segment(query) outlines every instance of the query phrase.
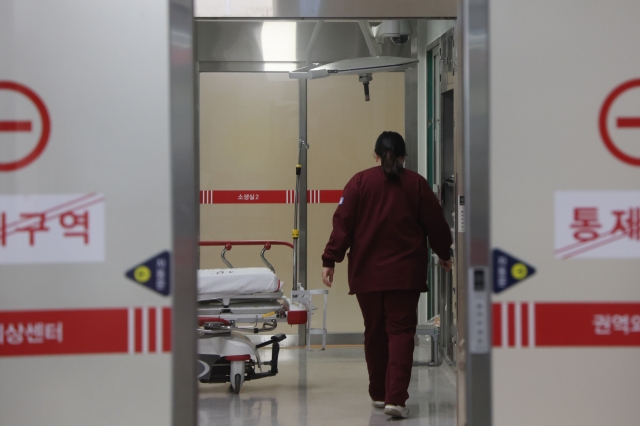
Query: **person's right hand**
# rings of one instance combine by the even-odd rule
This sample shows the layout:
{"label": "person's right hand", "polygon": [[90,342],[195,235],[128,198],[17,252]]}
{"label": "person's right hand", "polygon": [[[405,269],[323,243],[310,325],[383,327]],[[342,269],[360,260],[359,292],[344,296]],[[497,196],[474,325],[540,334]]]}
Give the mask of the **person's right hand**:
{"label": "person's right hand", "polygon": [[332,285],[333,278],[334,274],[334,268],[324,267],[323,266],[322,276],[322,280],[324,284],[328,287],[331,287]]}
{"label": "person's right hand", "polygon": [[452,261],[451,259],[444,261],[440,259],[439,261],[439,265],[448,272],[452,270]]}

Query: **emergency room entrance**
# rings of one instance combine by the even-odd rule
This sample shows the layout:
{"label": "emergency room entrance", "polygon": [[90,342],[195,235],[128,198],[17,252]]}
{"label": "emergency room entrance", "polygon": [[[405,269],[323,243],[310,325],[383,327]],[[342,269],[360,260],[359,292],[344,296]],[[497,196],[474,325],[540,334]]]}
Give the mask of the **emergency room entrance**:
{"label": "emergency room entrance", "polygon": [[[298,281],[303,289],[322,290],[320,256],[331,231],[331,219],[344,186],[353,173],[374,166],[373,143],[382,130],[398,130],[406,139],[408,154],[405,166],[427,177],[442,206],[453,236],[454,272],[446,273],[437,266],[437,255],[430,259],[430,292],[422,296],[418,312],[421,329],[416,337],[414,376],[410,391],[415,420],[455,425],[465,408],[456,404],[466,387],[458,379],[460,352],[465,350],[458,333],[458,310],[467,303],[458,297],[458,253],[465,245],[459,236],[462,193],[462,143],[454,125],[459,103],[455,19],[385,19],[385,15],[338,19],[295,19],[283,16],[276,20],[237,16],[206,16],[195,16],[199,107],[200,241],[232,242],[232,249],[224,251],[224,244],[203,246],[200,251],[200,269],[262,265],[258,247],[239,245],[243,240],[289,241],[294,218],[295,164],[302,164]],[[363,395],[364,407],[356,396],[348,401],[349,418],[337,407],[335,414],[359,422],[364,414],[371,425],[388,419],[366,407],[366,371],[363,355],[363,323],[355,298],[347,296],[346,267],[336,269],[336,283],[329,293],[324,323],[322,298],[314,298],[310,329],[324,330],[327,349],[322,351],[323,335],[310,333],[308,327],[281,325],[272,332],[248,336],[255,343],[268,342],[276,332],[288,335],[280,344],[277,376],[246,383],[238,395],[228,394],[229,384],[200,384],[200,424],[230,424],[236,421],[259,421],[268,415],[274,421],[287,413],[300,424],[312,424],[323,404],[336,404],[348,394]],[[355,59],[375,60],[356,73],[317,79],[298,79],[301,69]],[[288,292],[291,288],[292,252],[287,246],[274,246],[265,254]],[[312,389],[344,380],[335,400],[320,400]],[[381,70],[375,62],[379,55],[395,59],[395,68]],[[261,357],[268,360],[272,349],[264,348]],[[299,390],[287,395],[286,387]],[[311,352],[300,349],[310,343]]]}

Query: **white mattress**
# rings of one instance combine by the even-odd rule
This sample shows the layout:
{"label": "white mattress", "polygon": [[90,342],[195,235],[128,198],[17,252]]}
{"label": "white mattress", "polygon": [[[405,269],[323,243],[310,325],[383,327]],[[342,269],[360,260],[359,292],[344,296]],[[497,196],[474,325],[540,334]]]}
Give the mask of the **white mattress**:
{"label": "white mattress", "polygon": [[281,287],[280,279],[268,268],[234,268],[230,269],[212,269],[198,270],[198,295],[213,295],[217,294],[222,295],[237,295],[259,293],[267,293],[278,292]]}

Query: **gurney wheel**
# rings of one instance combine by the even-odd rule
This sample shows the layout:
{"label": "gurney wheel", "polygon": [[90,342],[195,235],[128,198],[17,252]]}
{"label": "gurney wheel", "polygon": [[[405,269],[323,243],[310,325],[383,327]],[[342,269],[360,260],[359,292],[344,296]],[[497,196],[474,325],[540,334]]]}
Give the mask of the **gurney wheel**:
{"label": "gurney wheel", "polygon": [[240,374],[236,374],[234,378],[234,384],[233,389],[235,394],[239,394],[240,393],[240,389],[242,385],[242,377]]}

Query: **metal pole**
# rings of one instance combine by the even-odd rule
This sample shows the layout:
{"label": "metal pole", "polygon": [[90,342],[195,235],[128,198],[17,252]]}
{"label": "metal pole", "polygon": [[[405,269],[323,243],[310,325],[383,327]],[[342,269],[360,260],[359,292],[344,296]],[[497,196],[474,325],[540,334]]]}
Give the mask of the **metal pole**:
{"label": "metal pole", "polygon": [[296,184],[294,196],[294,227],[292,232],[293,244],[293,277],[292,290],[298,290],[298,266],[299,232],[298,224],[299,208],[300,177],[302,166],[299,164],[297,164],[296,169]]}
{"label": "metal pole", "polygon": [[303,289],[307,289],[307,211],[307,184],[308,180],[307,151],[309,147],[307,140],[307,80],[305,79],[299,81],[299,137],[300,141],[299,160],[298,162],[302,167],[300,178],[299,197],[299,224],[300,234],[298,248],[298,273],[299,281]]}
{"label": "metal pole", "polygon": [[[298,281],[303,289],[307,289],[307,184],[307,151],[309,147],[307,140],[307,79],[299,80],[299,163],[302,167],[299,181],[300,183],[298,190],[299,214],[299,238],[297,248],[297,267]],[[299,325],[298,329],[299,345],[302,346],[306,345],[306,340],[311,337],[306,335],[306,325]]]}

